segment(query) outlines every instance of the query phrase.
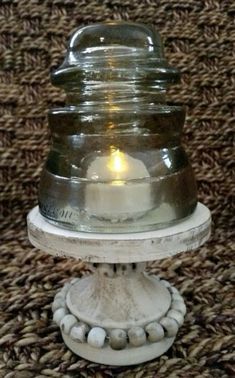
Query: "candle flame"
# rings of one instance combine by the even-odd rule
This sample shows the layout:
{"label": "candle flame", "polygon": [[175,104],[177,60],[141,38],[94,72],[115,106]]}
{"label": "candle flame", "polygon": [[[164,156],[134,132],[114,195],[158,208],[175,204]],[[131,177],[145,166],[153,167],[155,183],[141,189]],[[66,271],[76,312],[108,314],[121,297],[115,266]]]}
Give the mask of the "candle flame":
{"label": "candle flame", "polygon": [[118,149],[116,150],[112,150],[111,153],[107,166],[110,171],[116,174],[117,174],[117,179],[122,178],[119,174],[127,171],[127,163],[126,159],[125,154]]}

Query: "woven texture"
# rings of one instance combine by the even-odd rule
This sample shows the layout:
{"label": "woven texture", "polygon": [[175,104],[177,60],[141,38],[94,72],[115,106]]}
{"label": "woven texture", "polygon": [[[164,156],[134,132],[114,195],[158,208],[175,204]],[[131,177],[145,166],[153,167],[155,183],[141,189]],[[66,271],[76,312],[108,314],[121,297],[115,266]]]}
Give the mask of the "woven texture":
{"label": "woven texture", "polygon": [[[2,221],[0,265],[1,282],[0,303],[0,377],[12,378],[73,377],[188,378],[222,378],[235,376],[234,353],[235,338],[233,331],[234,318],[233,255],[234,246],[232,236],[234,221],[232,173],[233,165],[232,157],[233,83],[232,73],[235,63],[232,59],[234,38],[233,17],[235,9],[233,1],[201,0],[142,0],[104,0],[71,0],[1,0],[0,5],[0,115],[1,139],[3,147],[0,188]],[[63,343],[58,328],[52,322],[51,304],[55,293],[69,277],[87,274],[87,269],[83,263],[52,257],[33,248],[27,239],[25,216],[37,203],[37,191],[42,163],[48,151],[48,128],[46,114],[49,108],[63,104],[64,94],[50,84],[49,75],[62,61],[68,37],[75,28],[84,24],[115,19],[129,20],[154,24],[164,38],[167,58],[172,65],[180,69],[182,73],[181,85],[171,89],[171,96],[175,103],[183,103],[187,109],[187,119],[184,131],[184,142],[196,173],[200,200],[210,208],[213,218],[213,234],[209,242],[198,251],[180,255],[151,265],[152,271],[159,272],[180,290],[186,300],[188,311],[185,322],[178,335],[173,347],[164,355],[152,362],[133,367],[114,368],[102,366],[80,359],[67,349]]]}

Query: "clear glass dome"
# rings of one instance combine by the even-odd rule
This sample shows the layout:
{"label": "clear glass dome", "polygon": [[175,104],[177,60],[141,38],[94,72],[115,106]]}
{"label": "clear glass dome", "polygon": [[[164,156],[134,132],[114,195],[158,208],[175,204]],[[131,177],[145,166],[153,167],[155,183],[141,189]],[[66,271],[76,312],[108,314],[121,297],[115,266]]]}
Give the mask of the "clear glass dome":
{"label": "clear glass dome", "polygon": [[180,140],[185,117],[184,111],[180,106],[167,106],[165,96],[168,85],[179,80],[179,72],[168,65],[164,57],[160,35],[153,29],[141,24],[117,22],[86,26],[75,31],[70,41],[66,57],[61,67],[52,74],[52,83],[64,89],[67,95],[66,107],[53,109],[49,113],[49,122],[52,138],[52,146],[41,176],[39,199],[40,212],[44,217],[60,226],[79,231],[112,233],[145,231],[167,226],[188,216],[194,211],[197,202],[195,179],[186,154]]}

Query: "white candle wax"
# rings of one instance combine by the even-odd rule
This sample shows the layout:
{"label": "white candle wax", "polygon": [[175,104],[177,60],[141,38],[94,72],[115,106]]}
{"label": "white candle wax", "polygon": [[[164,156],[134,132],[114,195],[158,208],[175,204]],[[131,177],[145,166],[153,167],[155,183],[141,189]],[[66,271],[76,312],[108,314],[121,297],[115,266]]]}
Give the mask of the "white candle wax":
{"label": "white candle wax", "polygon": [[[86,210],[88,215],[110,220],[114,222],[122,221],[126,219],[132,219],[139,218],[152,208],[151,189],[149,182],[136,182],[128,180],[142,179],[150,177],[148,170],[142,161],[122,152],[116,150],[108,156],[97,157],[89,166],[87,172],[87,178],[94,182],[87,185],[85,196],[86,205]],[[96,182],[94,181],[108,181],[106,182]]]}

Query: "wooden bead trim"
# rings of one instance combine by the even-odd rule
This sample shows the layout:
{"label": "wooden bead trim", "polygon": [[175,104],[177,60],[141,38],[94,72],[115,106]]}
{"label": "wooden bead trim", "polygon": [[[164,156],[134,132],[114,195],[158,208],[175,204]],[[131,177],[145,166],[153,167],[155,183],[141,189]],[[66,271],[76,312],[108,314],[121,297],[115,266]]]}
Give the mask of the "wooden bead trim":
{"label": "wooden bead trim", "polygon": [[[186,312],[186,307],[183,298],[175,287],[171,286],[169,282],[165,280],[160,281],[169,291],[171,295],[171,306],[167,313],[159,321],[155,321],[141,327],[133,327],[128,330],[118,329],[106,330],[100,327],[95,326],[93,327],[78,320],[73,314],[69,313],[69,310],[66,304],[66,296],[70,287],[80,279],[78,278],[74,278],[68,283],[56,294],[52,305],[53,319],[63,332],[71,337],[75,341],[82,343],[86,342],[91,346],[95,348],[101,348],[105,345],[109,344],[112,349],[117,350],[125,349],[128,343],[130,347],[136,347],[160,341],[165,337],[175,337],[180,327],[183,323]],[[156,276],[158,280],[160,279]]]}

